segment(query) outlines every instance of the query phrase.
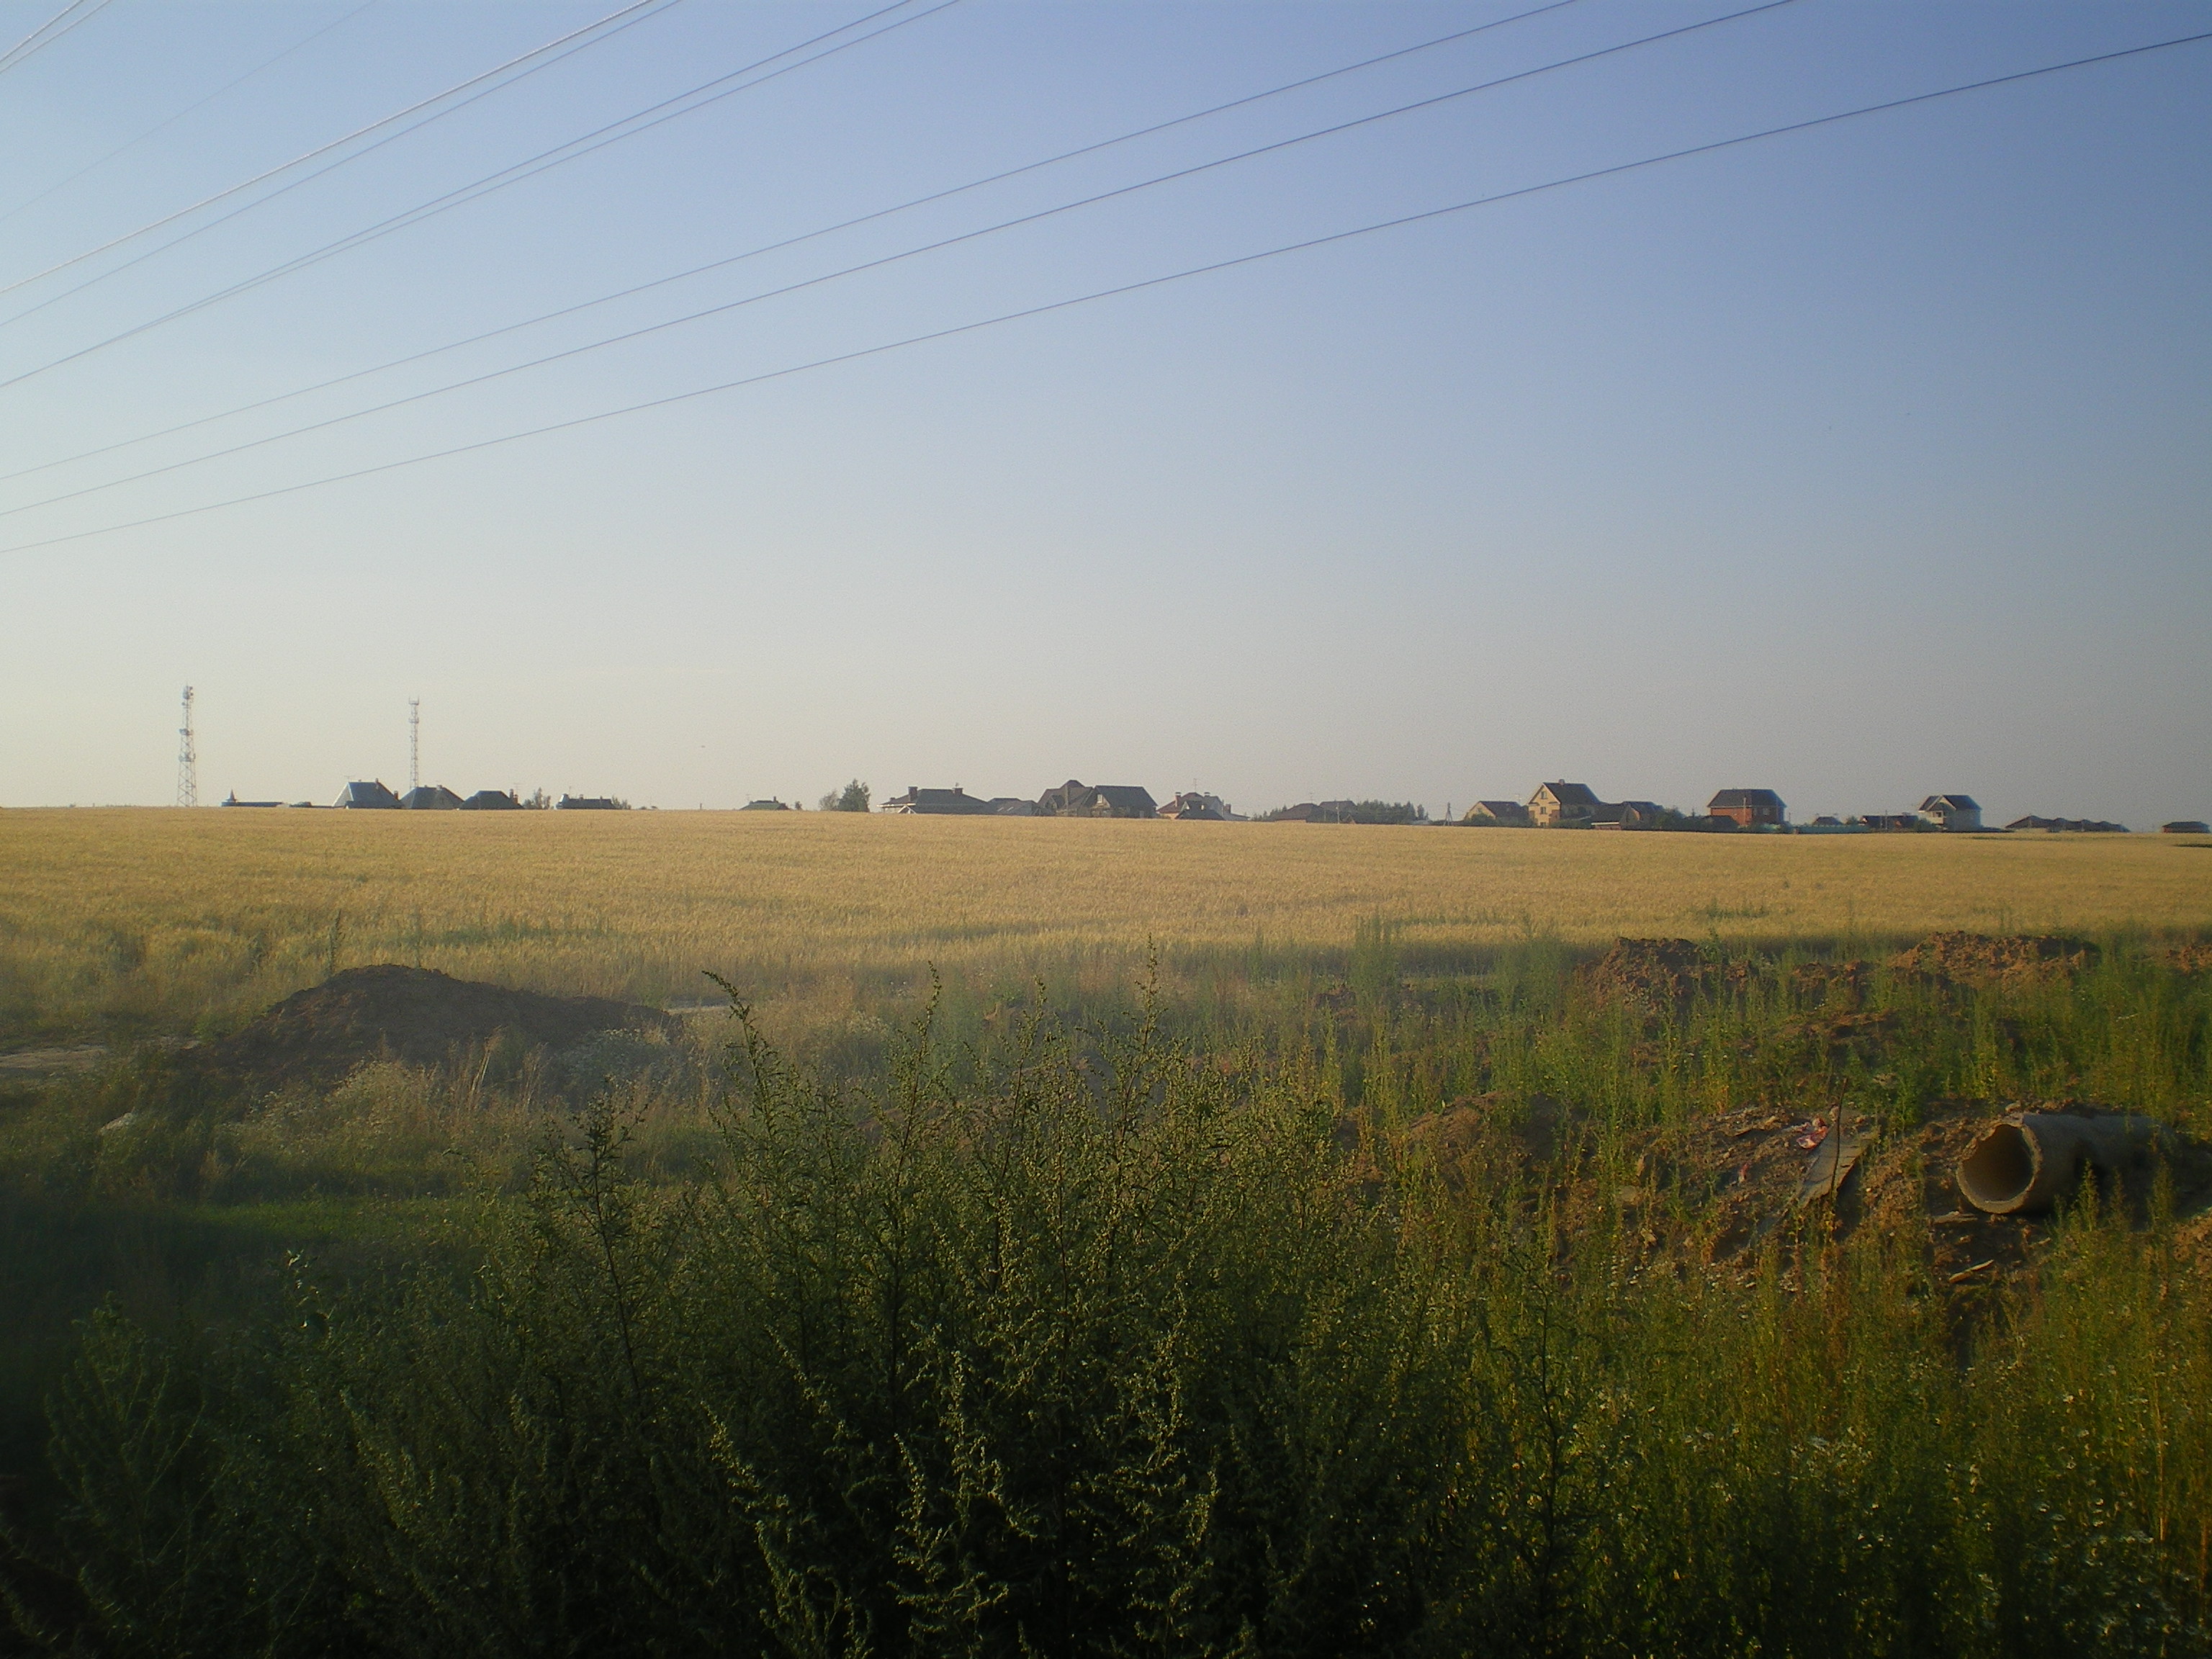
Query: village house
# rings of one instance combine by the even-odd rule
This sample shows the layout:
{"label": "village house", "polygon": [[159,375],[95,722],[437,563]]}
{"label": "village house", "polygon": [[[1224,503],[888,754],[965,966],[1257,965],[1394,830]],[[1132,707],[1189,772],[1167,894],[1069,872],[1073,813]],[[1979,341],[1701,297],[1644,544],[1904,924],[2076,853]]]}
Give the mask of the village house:
{"label": "village house", "polygon": [[1922,816],[1936,823],[1947,832],[1979,831],[1983,828],[1980,806],[1971,796],[1961,793],[1933,794],[1923,800],[1918,810]]}
{"label": "village house", "polygon": [[458,810],[464,805],[459,795],[441,785],[428,785],[415,787],[400,798],[399,805],[405,810]]}
{"label": "village house", "polygon": [[1158,816],[1158,805],[1147,790],[1137,786],[1088,786],[1071,778],[1063,785],[1046,792],[1036,803],[1039,815],[1091,817],[1149,818]]}
{"label": "village house", "polygon": [[1179,793],[1158,810],[1158,817],[1177,821],[1228,822],[1236,817],[1218,796],[1198,791]]}
{"label": "village house", "polygon": [[397,810],[400,805],[398,797],[380,781],[349,782],[333,805],[339,808],[384,810]]}
{"label": "village house", "polygon": [[1559,781],[1543,783],[1527,805],[1528,821],[1536,828],[1583,828],[1590,826],[1599,809],[1606,805],[1587,785]]}
{"label": "village house", "polygon": [[2039,830],[2053,833],[2080,833],[2122,834],[2130,833],[2124,824],[2109,821],[2049,817],[2030,815],[2008,823],[2005,827],[2008,831],[2027,831]]}
{"label": "village house", "polygon": [[992,815],[998,810],[992,800],[967,795],[960,785],[947,788],[927,788],[911,785],[905,794],[884,802],[881,811],[902,815]]}
{"label": "village house", "polygon": [[1587,826],[1595,830],[1647,830],[1658,828],[1665,810],[1656,803],[1646,800],[1632,800],[1616,803],[1599,803]]}
{"label": "village house", "polygon": [[1461,822],[1470,824],[1509,827],[1528,827],[1531,821],[1529,809],[1518,800],[1477,800],[1463,816]]}
{"label": "village house", "polygon": [[1743,828],[1778,828],[1787,823],[1787,807],[1780,797],[1771,789],[1733,788],[1719,790],[1708,804],[1707,813],[1711,818],[1729,820]]}

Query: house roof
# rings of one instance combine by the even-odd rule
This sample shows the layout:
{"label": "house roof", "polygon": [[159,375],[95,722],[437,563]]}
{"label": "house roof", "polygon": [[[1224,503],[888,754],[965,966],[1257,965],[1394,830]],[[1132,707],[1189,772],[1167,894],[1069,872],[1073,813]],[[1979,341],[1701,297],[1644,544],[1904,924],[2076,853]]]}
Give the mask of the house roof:
{"label": "house roof", "polygon": [[1175,796],[1164,806],[1158,809],[1160,816],[1181,819],[1214,821],[1223,821],[1224,815],[1213,800],[1200,792],[1183,792]]}
{"label": "house roof", "polygon": [[434,784],[411,788],[399,801],[401,807],[411,810],[455,810],[462,805],[460,798],[451,790]]}
{"label": "house roof", "polygon": [[884,810],[917,814],[958,815],[963,814],[989,814],[1000,810],[993,800],[968,795],[961,785],[947,788],[913,787],[902,796],[884,803]]}
{"label": "house roof", "polygon": [[462,808],[471,810],[519,810],[520,802],[511,793],[491,789],[477,791],[461,803]]}
{"label": "house roof", "polygon": [[338,807],[385,809],[397,808],[400,804],[398,797],[380,781],[356,781],[347,784],[334,804]]}
{"label": "house roof", "polygon": [[1929,796],[1923,801],[1919,809],[1923,812],[1949,811],[1978,812],[1981,810],[1978,805],[1971,796],[1961,793],[1946,793]]}
{"label": "house roof", "polygon": [[1596,806],[1602,804],[1593,790],[1584,784],[1558,781],[1545,782],[1537,793],[1540,796],[1548,792],[1555,802],[1563,806]]}
{"label": "house roof", "polygon": [[1757,788],[1752,789],[1732,788],[1719,790],[1709,803],[1708,811],[1717,811],[1744,808],[1771,807],[1780,811],[1785,805],[1777,793],[1770,789]]}
{"label": "house roof", "polygon": [[1156,814],[1158,809],[1157,803],[1148,790],[1138,786],[1109,786],[1092,787],[1093,797],[1102,798],[1117,810],[1139,811],[1147,815]]}

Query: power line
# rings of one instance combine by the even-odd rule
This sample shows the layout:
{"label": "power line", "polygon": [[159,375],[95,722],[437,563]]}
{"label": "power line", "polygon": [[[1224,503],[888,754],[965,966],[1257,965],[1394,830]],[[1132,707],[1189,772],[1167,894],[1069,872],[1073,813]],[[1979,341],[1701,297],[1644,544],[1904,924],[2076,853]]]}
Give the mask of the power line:
{"label": "power line", "polygon": [[[428,108],[507,71],[555,52],[557,48],[576,43],[575,50],[610,37],[629,25],[624,22],[614,29],[607,27],[620,19],[629,18],[632,22],[644,20],[632,14],[648,13],[680,3],[682,0],[629,0],[628,3],[592,23],[544,44],[446,89],[321,145],[185,207],[175,210],[137,228],[33,274],[0,286],[0,294],[9,293],[70,268],[221,201],[276,176],[331,152],[368,135]],[[414,126],[402,131],[410,131],[452,112],[475,100],[472,96],[437,112]],[[369,146],[343,161],[352,161],[376,146]],[[525,73],[532,73],[549,65],[541,62]],[[258,205],[280,192],[272,192],[270,197],[264,197],[251,205]],[[473,96],[482,96],[499,87],[489,87]],[[176,245],[174,240],[164,246]],[[503,87],[512,82],[499,83]],[[30,314],[27,311],[17,316]],[[186,234],[198,234],[196,230]],[[10,322],[19,319],[11,317]],[[113,274],[112,270],[102,276]]]}
{"label": "power line", "polygon": [[333,387],[617,301],[968,192],[1268,99],[1575,4],[1583,0],[1549,0],[1549,3],[1129,131],[721,258],[313,384],[78,453],[0,475],[2,483],[90,459]]}
{"label": "power line", "polygon": [[[413,209],[365,232],[356,233],[355,237],[347,238],[307,255],[301,256],[250,278],[244,279],[228,287],[124,331],[5,380],[0,380],[0,388],[11,386],[135,337],[261,284],[317,262],[321,258],[343,251],[356,240],[365,240],[409,222],[430,216],[430,211],[442,211],[446,206],[457,205],[464,199],[476,199],[469,192],[473,191],[478,195],[489,193],[491,190],[503,187],[506,183],[516,182],[519,178],[532,175],[519,172],[520,168],[531,167],[535,172],[546,170],[551,167],[562,164],[610,143],[634,136],[659,125],[664,121],[693,112],[697,109],[722,98],[732,95],[833,55],[851,46],[866,43],[895,29],[921,20],[960,3],[960,0],[938,0],[936,3],[871,33],[827,48],[813,56],[760,76],[757,80],[725,90],[690,106],[635,127],[629,131],[615,133],[613,137],[603,138],[599,143],[586,143],[589,139],[596,138],[630,122],[641,120],[643,116],[667,106],[693,96],[703,88],[696,88],[656,105],[643,112],[636,112],[583,137],[574,139],[521,163],[518,163],[501,172],[514,174],[513,178],[501,178],[500,174],[489,175],[489,179],[500,181],[490,184],[489,189],[478,189],[488,182],[481,179],[473,185],[461,187],[445,197],[435,198],[427,211],[421,208]],[[46,307],[97,283],[132,266],[202,231],[211,228],[224,222],[301,184],[307,182],[331,168],[326,167],[301,179],[295,180],[265,197],[241,207],[195,228],[167,243],[123,262],[76,286],[52,295],[4,319],[0,319],[0,329],[4,329]],[[892,3],[876,12],[872,13],[819,35],[727,74],[705,84],[708,87],[718,85],[721,82],[753,72],[776,60],[805,50],[835,36],[862,27],[910,3],[910,0],[892,0]],[[394,137],[404,135],[395,134],[337,162],[331,164],[332,167],[355,159]],[[558,151],[576,145],[586,145],[586,148],[575,149],[572,155],[559,156],[558,160],[546,161],[547,157],[556,155]],[[544,167],[536,167],[532,164],[543,161]],[[674,3],[676,0],[668,0],[668,3]]]}
{"label": "power line", "polygon": [[0,56],[0,75],[7,72],[76,29],[110,3],[112,0],[70,0],[64,9]]}
{"label": "power line", "polygon": [[0,518],[15,515],[217,459],[558,362],[973,240],[1272,153],[1558,70],[1796,3],[1797,0],[1765,0],[1752,8],[1580,54],[1331,125],[1013,218],[544,356],[208,453],[0,511]]}
{"label": "power line", "polygon": [[6,222],[150,138],[285,58],[300,51],[378,4],[380,0],[363,0],[363,3],[175,113],[1,215],[0,222]]}
{"label": "power line", "polygon": [[1898,98],[1647,156],[1167,273],[761,373],[472,442],[190,507],[0,549],[0,555],[26,552],[276,498],[637,414],[1114,298],[1582,184],[1961,94],[2212,40],[2210,30]]}

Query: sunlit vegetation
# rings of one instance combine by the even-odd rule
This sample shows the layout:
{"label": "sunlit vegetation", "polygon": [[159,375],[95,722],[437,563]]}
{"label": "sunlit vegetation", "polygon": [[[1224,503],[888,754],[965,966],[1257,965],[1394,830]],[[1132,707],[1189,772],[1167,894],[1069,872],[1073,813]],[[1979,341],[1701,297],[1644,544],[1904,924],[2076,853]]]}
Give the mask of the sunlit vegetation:
{"label": "sunlit vegetation", "polygon": [[[2055,1221],[1954,1225],[1937,1155],[1948,1127],[2020,1103],[2097,1102],[2212,1137],[2212,957],[2200,939],[2212,854],[2168,842],[1778,841],[1292,826],[895,821],[830,813],[479,825],[149,814],[0,817],[21,858],[0,877],[15,1034],[102,1036],[105,1061],[9,1085],[1,1107],[0,1467],[10,1528],[0,1584],[27,1648],[148,1654],[2202,1654],[2212,1632],[2212,1226],[2202,1161],[2125,1191],[2085,1188]],[[501,982],[720,1007],[549,1054],[490,1042],[430,1066],[374,1059],[332,1085],[217,1077],[179,1046],[340,966],[416,957],[426,965]],[[1785,1199],[1826,1124],[1879,1131],[1855,1187],[1799,1208]],[[2044,950],[1897,949],[1942,924],[2075,933]],[[1688,938],[1658,957],[1596,960],[1615,933]],[[141,943],[120,957],[65,921],[70,904]],[[259,933],[259,959],[177,946]]]}

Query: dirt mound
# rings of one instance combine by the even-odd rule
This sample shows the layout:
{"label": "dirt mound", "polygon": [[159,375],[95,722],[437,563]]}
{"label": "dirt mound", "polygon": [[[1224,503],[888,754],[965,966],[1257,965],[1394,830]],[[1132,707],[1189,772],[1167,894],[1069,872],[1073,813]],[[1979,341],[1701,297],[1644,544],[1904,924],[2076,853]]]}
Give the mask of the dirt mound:
{"label": "dirt mound", "polygon": [[1584,974],[1585,985],[1600,999],[1656,1010],[1685,1002],[1716,969],[1694,941],[1676,938],[1644,939],[1621,937]]}
{"label": "dirt mound", "polygon": [[1839,962],[1813,962],[1802,963],[1791,969],[1787,978],[1790,988],[1802,1007],[1849,1013],[1859,1006],[1873,979],[1872,964],[1856,959]]}
{"label": "dirt mound", "polygon": [[2166,952],[2165,960],[2176,972],[2185,974],[2212,973],[2212,943],[2195,942],[2174,945]]}
{"label": "dirt mound", "polygon": [[423,1066],[447,1064],[465,1050],[508,1038],[527,1048],[564,1048],[600,1031],[620,1028],[669,1029],[672,1018],[657,1010],[602,998],[559,997],[456,979],[436,970],[382,964],[344,970],[320,985],[288,996],[234,1036],[201,1051],[201,1064],[219,1074],[268,1086],[289,1082],[332,1082],[365,1061],[389,1058]]}
{"label": "dirt mound", "polygon": [[1891,959],[1890,967],[1899,973],[1948,982],[1984,983],[2002,978],[2064,974],[2087,965],[2098,953],[2098,946],[2087,941],[2064,936],[1990,935],[1964,932],[1946,932],[1934,934]]}

